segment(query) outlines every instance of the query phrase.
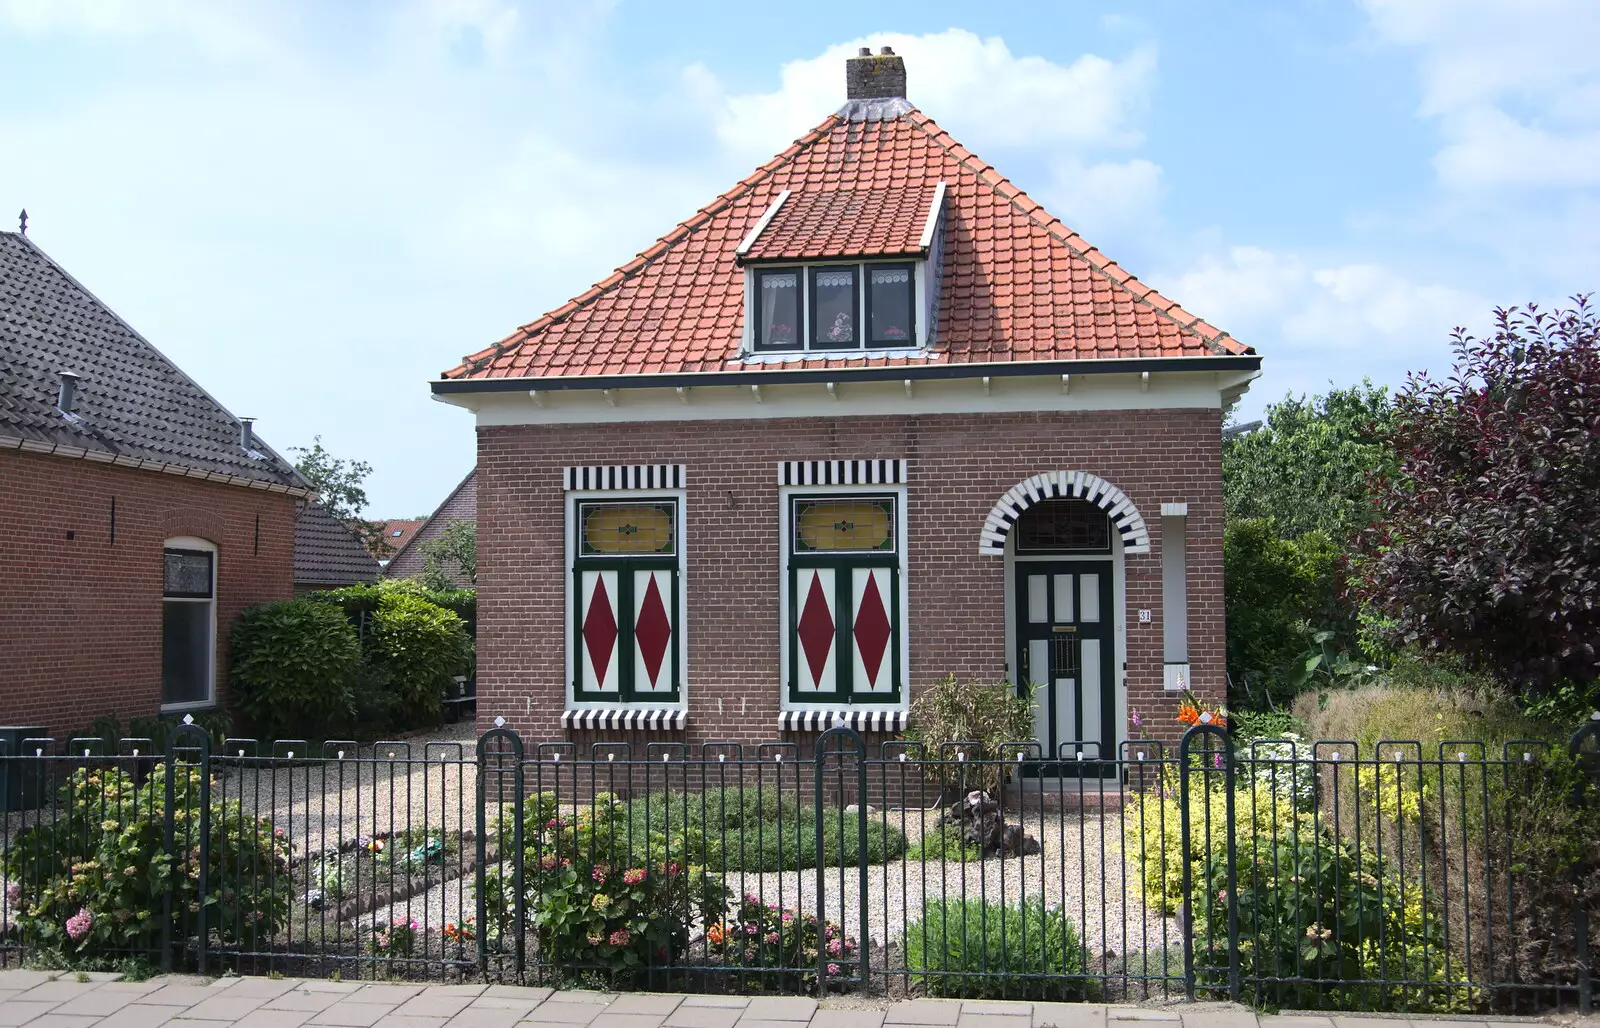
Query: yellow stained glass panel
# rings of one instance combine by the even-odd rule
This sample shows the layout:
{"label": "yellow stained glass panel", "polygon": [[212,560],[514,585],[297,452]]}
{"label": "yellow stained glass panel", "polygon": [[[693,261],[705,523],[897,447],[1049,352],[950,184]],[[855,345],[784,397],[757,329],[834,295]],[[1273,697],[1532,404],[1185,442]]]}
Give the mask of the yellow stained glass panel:
{"label": "yellow stained glass panel", "polygon": [[673,549],[673,527],[671,509],[653,505],[608,505],[587,507],[584,519],[583,536],[586,552],[598,554],[626,554],[671,553]]}
{"label": "yellow stained glass panel", "polygon": [[804,551],[873,551],[891,549],[893,528],[890,508],[881,500],[831,500],[797,505],[797,536]]}

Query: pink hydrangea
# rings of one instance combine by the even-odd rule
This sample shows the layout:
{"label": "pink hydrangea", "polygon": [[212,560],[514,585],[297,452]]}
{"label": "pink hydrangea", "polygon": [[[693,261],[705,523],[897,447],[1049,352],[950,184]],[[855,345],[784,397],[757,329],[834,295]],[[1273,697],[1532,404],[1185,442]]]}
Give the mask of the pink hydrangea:
{"label": "pink hydrangea", "polygon": [[6,885],[5,895],[10,904],[15,905],[20,904],[22,896],[22,888],[20,883],[16,882],[11,882]]}
{"label": "pink hydrangea", "polygon": [[625,929],[619,929],[610,935],[609,940],[611,945],[620,947],[628,945],[631,940],[631,933]]}
{"label": "pink hydrangea", "polygon": [[839,939],[835,939],[827,943],[827,952],[831,955],[837,956],[842,954],[844,947],[843,941]]}
{"label": "pink hydrangea", "polygon": [[607,879],[607,868],[601,864],[597,864],[592,868],[591,875],[594,882],[603,885]]}
{"label": "pink hydrangea", "polygon": [[623,873],[623,880],[626,885],[637,885],[644,881],[646,877],[646,871],[642,868],[632,868]]}
{"label": "pink hydrangea", "polygon": [[780,937],[779,933],[775,931],[770,931],[765,937],[766,943],[775,945],[780,941]]}
{"label": "pink hydrangea", "polygon": [[553,870],[558,866],[559,862],[557,856],[553,854],[545,854],[540,861],[541,868],[545,870]]}
{"label": "pink hydrangea", "polygon": [[827,967],[827,972],[829,975],[836,976],[842,972],[839,964],[835,963],[830,963]]}
{"label": "pink hydrangea", "polygon": [[65,926],[68,936],[74,941],[79,941],[85,937],[92,928],[93,916],[86,908],[80,908],[79,912],[67,920]]}

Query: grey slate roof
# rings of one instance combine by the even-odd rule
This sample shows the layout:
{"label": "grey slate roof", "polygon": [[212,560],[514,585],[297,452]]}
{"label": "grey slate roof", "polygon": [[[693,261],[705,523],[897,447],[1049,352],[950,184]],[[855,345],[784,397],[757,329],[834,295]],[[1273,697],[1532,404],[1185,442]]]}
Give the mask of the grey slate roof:
{"label": "grey slate roof", "polygon": [[[428,520],[399,551],[392,555],[384,570],[387,577],[412,577],[422,572],[426,556],[422,546],[436,539],[453,523],[476,520],[476,469],[474,468],[446,498]],[[455,584],[461,588],[470,588],[474,585],[457,574]]]}
{"label": "grey slate roof", "polygon": [[315,503],[305,503],[296,521],[294,549],[294,581],[297,586],[335,587],[376,580],[380,570],[378,562],[369,554],[360,540],[323,505]]}
{"label": "grey slate roof", "polygon": [[[119,463],[147,462],[243,480],[240,484],[301,490],[310,489],[290,465],[258,438],[249,453],[241,446],[239,421],[25,236],[0,232],[0,448],[21,446],[34,450],[61,447],[63,452],[86,451],[92,456],[116,456]],[[61,370],[80,374],[72,420],[56,409]]]}

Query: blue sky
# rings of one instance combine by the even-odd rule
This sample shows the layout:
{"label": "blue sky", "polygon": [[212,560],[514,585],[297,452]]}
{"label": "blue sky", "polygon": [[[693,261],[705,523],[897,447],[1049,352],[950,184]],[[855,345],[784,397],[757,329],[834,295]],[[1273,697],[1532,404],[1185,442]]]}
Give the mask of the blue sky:
{"label": "blue sky", "polygon": [[335,453],[371,461],[371,516],[409,516],[429,511],[473,462],[471,416],[430,399],[426,383],[441,370],[585,288],[839,106],[845,54],[888,43],[907,58],[910,99],[1126,268],[1264,353],[1266,370],[1239,412],[1247,418],[1283,394],[1449,368],[1448,330],[1486,325],[1494,305],[1555,301],[1600,286],[1600,5],[1588,0],[1287,0],[1256,3],[613,3],[420,0],[235,4],[201,0],[0,0],[0,213],[29,208],[31,237],[279,449],[321,438]]}

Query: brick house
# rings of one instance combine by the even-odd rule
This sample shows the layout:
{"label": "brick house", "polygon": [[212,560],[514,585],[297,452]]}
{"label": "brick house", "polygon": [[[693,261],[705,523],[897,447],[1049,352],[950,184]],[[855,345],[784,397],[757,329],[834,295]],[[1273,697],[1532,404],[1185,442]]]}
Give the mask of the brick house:
{"label": "brick house", "polygon": [[[395,551],[384,566],[384,573],[387,577],[398,578],[414,577],[424,572],[427,556],[424,546],[438,540],[452,524],[476,521],[477,487],[476,469],[467,474],[445,498],[434,512]],[[451,570],[446,573],[457,588],[471,588],[475,585],[458,570]]]}
{"label": "brick house", "polygon": [[109,714],[120,719],[217,707],[226,700],[227,630],[243,607],[292,595],[297,506],[313,492],[288,463],[252,434],[250,421],[237,419],[21,233],[0,233],[0,724],[44,727],[60,739]]}
{"label": "brick house", "polygon": [[843,718],[878,740],[903,727],[916,691],[946,675],[1038,684],[1035,735],[1047,753],[1115,751],[1136,709],[1169,736],[1179,688],[1220,700],[1225,691],[1220,438],[1223,415],[1260,373],[1256,353],[1134,279],[908,103],[901,57],[866,52],[846,62],[847,103],[810,132],[588,291],[444,373],[431,387],[437,398],[473,410],[478,429],[479,712],[543,741],[798,740]]}

